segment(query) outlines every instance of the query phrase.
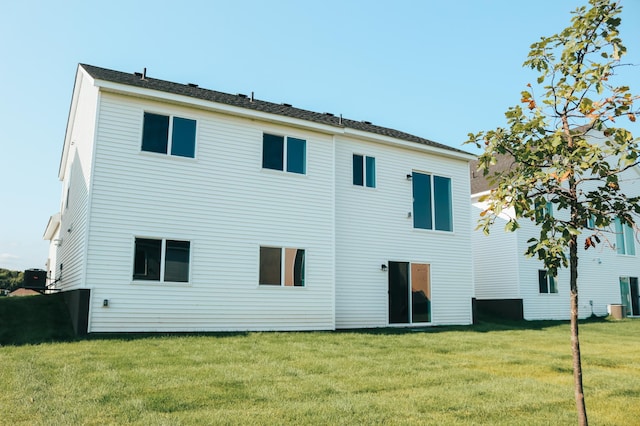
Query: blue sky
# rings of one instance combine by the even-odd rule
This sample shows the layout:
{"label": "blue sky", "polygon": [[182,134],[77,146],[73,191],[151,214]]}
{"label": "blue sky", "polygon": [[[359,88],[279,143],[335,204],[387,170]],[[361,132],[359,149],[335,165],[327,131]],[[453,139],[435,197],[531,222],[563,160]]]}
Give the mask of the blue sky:
{"label": "blue sky", "polygon": [[[206,88],[232,93],[254,93],[257,98],[320,112],[330,112],[419,135],[460,149],[468,133],[503,126],[505,110],[519,102],[521,90],[537,76],[522,66],[532,42],[560,31],[569,24],[570,11],[587,2],[575,0],[496,1],[462,0],[445,2],[425,0],[365,1],[220,0],[171,2],[139,0],[81,1],[5,1],[0,12],[0,119],[3,131],[0,140],[0,269],[44,268],[48,245],[41,239],[49,216],[59,210],[61,187],[57,174],[77,63],[85,63],[128,72],[141,71],[145,66],[150,77],[183,83],[192,82]],[[629,51],[627,62],[640,64],[640,0],[623,0],[621,35]],[[624,81],[640,94],[640,67],[625,68]],[[628,128],[639,135],[637,126]]]}

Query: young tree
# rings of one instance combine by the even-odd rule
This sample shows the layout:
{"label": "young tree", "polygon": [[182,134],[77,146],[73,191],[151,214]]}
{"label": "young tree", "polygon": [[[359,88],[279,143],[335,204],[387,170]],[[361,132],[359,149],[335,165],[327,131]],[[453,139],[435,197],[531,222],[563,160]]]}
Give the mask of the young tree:
{"label": "young tree", "polygon": [[[528,241],[527,256],[537,256],[554,277],[559,268],[570,268],[571,339],[576,403],[580,425],[588,424],[584,397],[578,326],[578,259],[579,235],[586,249],[601,243],[601,236],[616,221],[633,227],[640,212],[640,197],[626,197],[619,185],[631,168],[638,166],[640,159],[639,141],[626,129],[615,127],[619,120],[635,121],[639,111],[632,105],[637,99],[626,86],[614,84],[616,70],[623,66],[619,59],[627,52],[619,36],[621,4],[610,0],[589,0],[589,4],[572,12],[571,24],[561,32],[534,43],[524,65],[540,73],[536,83],[542,87],[542,93],[536,96],[530,84],[521,94],[521,105],[509,108],[505,115],[509,126],[469,135],[469,142],[485,149],[479,158],[479,168],[494,186],[484,201],[488,207],[482,212],[478,227],[488,234],[491,226],[501,213],[513,212],[505,228],[513,232],[519,227],[518,220],[527,219],[533,221],[540,230],[539,236]],[[496,171],[493,167],[500,156],[511,156],[514,162],[510,168]],[[559,214],[553,215],[541,207],[549,202]]]}

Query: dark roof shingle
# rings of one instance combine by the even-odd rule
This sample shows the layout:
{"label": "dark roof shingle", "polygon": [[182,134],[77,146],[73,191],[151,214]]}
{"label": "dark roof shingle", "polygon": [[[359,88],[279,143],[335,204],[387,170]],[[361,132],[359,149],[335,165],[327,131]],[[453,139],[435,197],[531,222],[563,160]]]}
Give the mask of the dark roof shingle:
{"label": "dark roof shingle", "polygon": [[472,195],[492,189],[492,185],[487,178],[498,172],[504,171],[510,169],[515,162],[514,157],[507,155],[498,155],[497,158],[496,164],[490,167],[488,176],[484,176],[483,172],[478,170],[478,160],[474,160],[469,163],[470,170],[471,192]]}
{"label": "dark roof shingle", "polygon": [[351,120],[338,117],[331,114],[319,113],[297,108],[284,104],[278,104],[250,98],[242,95],[234,95],[202,88],[191,84],[182,84],[151,78],[146,75],[144,79],[140,73],[127,73],[84,64],[79,65],[94,79],[165,92],[257,111],[279,115],[337,127],[343,127],[390,137],[406,141],[413,142],[462,154],[472,155],[465,151],[400,131],[375,125],[368,122]]}

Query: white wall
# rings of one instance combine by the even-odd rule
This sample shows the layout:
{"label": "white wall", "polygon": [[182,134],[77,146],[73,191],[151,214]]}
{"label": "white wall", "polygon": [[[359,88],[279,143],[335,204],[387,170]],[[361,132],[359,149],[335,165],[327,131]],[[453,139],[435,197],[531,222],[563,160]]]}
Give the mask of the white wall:
{"label": "white wall", "polygon": [[71,113],[75,117],[67,131],[66,140],[68,150],[61,175],[63,181],[60,210],[61,216],[60,230],[58,237],[61,241],[56,253],[56,264],[50,267],[54,272],[54,279],[58,279],[57,288],[68,290],[86,287],[84,281],[87,225],[89,205],[89,189],[94,145],[93,144],[98,96],[98,91],[82,71],[77,74],[76,87],[78,98],[72,105]]}
{"label": "white wall", "polygon": [[[139,331],[275,330],[334,329],[333,211],[333,142],[330,136],[178,106],[144,101],[113,94],[102,94],[92,200],[91,232],[89,238],[87,285],[92,289],[90,332]],[[135,236],[191,240],[191,279],[188,285],[132,282]],[[196,159],[180,158],[140,151],[144,109],[159,113],[172,114],[197,120]],[[306,249],[306,288],[258,286],[259,245],[287,246]],[[307,175],[299,175],[261,169],[262,131],[304,138],[307,142]],[[109,308],[102,307],[103,298],[109,300]]]}
{"label": "white wall", "polygon": [[515,254],[518,250],[516,233],[505,231],[507,220],[499,218],[491,229],[489,235],[485,235],[481,229],[475,230],[480,214],[484,209],[482,203],[474,202],[472,206],[472,245],[474,273],[475,297],[480,300],[489,299],[518,299],[522,297],[518,285],[519,269],[519,263]]}
{"label": "white wall", "polygon": [[[388,273],[381,271],[381,265],[393,260],[431,264],[432,324],[467,324],[472,322],[471,303],[473,293],[468,200],[469,190],[468,165],[466,161],[448,159],[411,150],[360,141],[342,136],[336,140],[336,324],[338,328],[379,327],[388,326]],[[454,233],[414,229],[412,219],[406,215],[413,210],[412,182],[405,178],[415,170],[452,178]],[[352,185],[352,157],[354,153],[376,157],[376,189]]]}

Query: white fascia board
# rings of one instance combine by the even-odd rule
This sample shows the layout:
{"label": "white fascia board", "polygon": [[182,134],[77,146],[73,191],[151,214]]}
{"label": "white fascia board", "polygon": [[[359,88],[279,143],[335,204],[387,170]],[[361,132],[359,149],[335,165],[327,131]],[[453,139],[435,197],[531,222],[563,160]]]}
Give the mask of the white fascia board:
{"label": "white fascia board", "polygon": [[83,81],[85,78],[92,82],[92,77],[79,65],[78,65],[73,91],[65,134],[63,148],[60,163],[58,177],[60,181],[63,181],[67,162],[69,149],[71,142],[70,138],[71,138],[72,129],[75,119],[79,95],[82,88]]}
{"label": "white fascia board", "polygon": [[51,240],[56,231],[60,225],[61,221],[61,214],[58,212],[51,216],[50,217],[47,226],[43,235],[43,240]]}
{"label": "white fascia board", "polygon": [[477,156],[408,141],[364,131],[357,130],[346,127],[339,127],[291,117],[229,105],[182,95],[174,94],[156,90],[137,87],[101,80],[95,80],[94,85],[107,92],[158,100],[179,104],[187,105],[202,109],[230,115],[302,128],[311,130],[330,135],[346,135],[357,138],[385,144],[397,146],[465,161],[475,160]]}
{"label": "white fascia board", "polygon": [[407,141],[400,139],[350,128],[344,128],[343,134],[357,138],[394,146],[399,146],[404,148],[433,154],[458,160],[471,161],[477,159],[477,156],[472,154],[453,151],[442,148],[411,141]]}
{"label": "white fascia board", "polygon": [[482,191],[477,193],[471,194],[471,199],[474,200],[478,200],[482,197],[490,194],[491,192],[491,190],[485,190],[487,191]]}

